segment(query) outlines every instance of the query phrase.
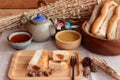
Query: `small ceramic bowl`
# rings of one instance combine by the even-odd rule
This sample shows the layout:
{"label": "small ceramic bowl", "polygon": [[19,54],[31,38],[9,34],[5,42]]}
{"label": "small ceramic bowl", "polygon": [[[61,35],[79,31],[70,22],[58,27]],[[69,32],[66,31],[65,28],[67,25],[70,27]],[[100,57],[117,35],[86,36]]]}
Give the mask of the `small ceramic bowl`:
{"label": "small ceramic bowl", "polygon": [[80,46],[81,40],[82,37],[80,33],[74,30],[65,30],[58,32],[55,36],[56,41],[55,41],[58,48],[68,50],[72,50],[76,49]]}
{"label": "small ceramic bowl", "polygon": [[17,31],[12,33],[7,37],[8,41],[13,48],[18,49],[23,49],[27,47],[29,44],[30,46],[33,36],[32,38],[32,34],[26,31]]}

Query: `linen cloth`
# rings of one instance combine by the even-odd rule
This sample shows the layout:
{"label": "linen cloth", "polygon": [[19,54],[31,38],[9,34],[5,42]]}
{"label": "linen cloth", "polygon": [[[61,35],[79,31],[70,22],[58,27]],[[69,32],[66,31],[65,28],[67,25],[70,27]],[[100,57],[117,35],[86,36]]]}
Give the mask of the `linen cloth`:
{"label": "linen cloth", "polygon": [[[11,59],[13,54],[14,54],[16,50],[9,45],[7,41],[7,37],[11,32],[16,31],[16,29],[14,30],[7,30],[2,33],[0,39],[0,80],[9,80],[7,76],[10,62],[10,58]],[[95,54],[85,49],[84,46],[80,45],[80,48],[79,46],[78,50],[82,56],[83,59],[84,57],[93,55],[100,58],[101,59],[105,59],[108,64],[109,65],[116,71],[119,73],[120,73],[120,55],[114,56],[106,56]],[[52,50],[50,49],[54,50],[59,49],[56,46],[54,41],[50,39],[48,41],[37,43],[39,42],[32,42],[32,44],[25,49],[28,50],[32,50],[45,49]],[[88,75],[88,78],[83,77],[82,80],[115,80],[115,79],[105,73],[100,69],[97,69],[99,70],[95,73],[91,73],[89,77]]]}

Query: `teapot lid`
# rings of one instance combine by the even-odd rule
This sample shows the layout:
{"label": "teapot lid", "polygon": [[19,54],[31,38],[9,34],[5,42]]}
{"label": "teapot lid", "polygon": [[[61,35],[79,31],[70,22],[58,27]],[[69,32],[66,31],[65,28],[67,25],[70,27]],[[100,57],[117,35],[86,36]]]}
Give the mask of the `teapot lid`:
{"label": "teapot lid", "polygon": [[32,19],[36,22],[42,22],[46,21],[46,17],[41,14],[37,14],[37,16]]}

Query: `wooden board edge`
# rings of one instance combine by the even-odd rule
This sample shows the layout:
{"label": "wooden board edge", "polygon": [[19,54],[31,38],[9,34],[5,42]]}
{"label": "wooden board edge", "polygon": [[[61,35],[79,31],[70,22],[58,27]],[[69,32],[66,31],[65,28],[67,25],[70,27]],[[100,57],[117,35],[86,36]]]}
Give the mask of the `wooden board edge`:
{"label": "wooden board edge", "polygon": [[[18,50],[20,51],[16,51],[12,56],[10,61],[10,65],[8,69],[8,75],[7,73],[8,78],[12,80],[16,80],[15,77],[13,77],[11,73],[12,73],[13,67],[11,66],[14,66],[15,60],[18,55],[22,52],[25,51],[30,51],[28,50]],[[31,49],[31,51],[32,51],[32,50]]]}

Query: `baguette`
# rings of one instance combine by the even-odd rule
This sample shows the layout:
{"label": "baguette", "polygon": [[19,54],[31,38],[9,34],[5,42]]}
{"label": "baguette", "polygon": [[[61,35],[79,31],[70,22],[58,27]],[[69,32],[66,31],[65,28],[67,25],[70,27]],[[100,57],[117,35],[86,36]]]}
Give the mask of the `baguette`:
{"label": "baguette", "polygon": [[92,13],[90,18],[87,23],[85,27],[85,30],[88,32],[90,32],[91,27],[93,23],[99,15],[99,13],[103,5],[103,3],[99,3],[101,4],[96,5]]}
{"label": "baguette", "polygon": [[106,35],[108,23],[110,19],[113,14],[114,9],[117,5],[117,3],[113,1],[109,0],[110,1],[106,1],[103,6],[101,10],[101,13],[100,14],[93,24],[93,26],[91,28],[91,33],[96,36],[102,38],[106,38]]}
{"label": "baguette", "polygon": [[114,13],[109,22],[107,32],[107,39],[111,39],[109,40],[116,39],[120,39],[120,23],[119,25],[120,21],[120,5],[119,5],[115,8]]}

